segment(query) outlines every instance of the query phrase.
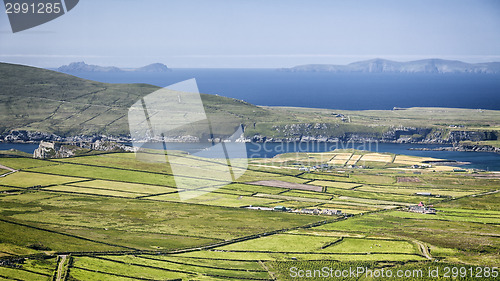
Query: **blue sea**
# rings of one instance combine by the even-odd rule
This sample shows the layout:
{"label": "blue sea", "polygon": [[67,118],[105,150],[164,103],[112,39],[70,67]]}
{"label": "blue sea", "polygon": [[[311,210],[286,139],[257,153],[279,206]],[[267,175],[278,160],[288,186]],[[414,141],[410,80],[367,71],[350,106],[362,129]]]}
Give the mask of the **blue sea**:
{"label": "blue sea", "polygon": [[166,73],[136,73],[132,72],[114,73],[78,73],[73,75],[83,78],[102,82],[115,83],[145,83],[163,87],[188,79],[195,78],[201,93],[213,94],[240,99],[256,105],[273,106],[289,106],[355,110],[386,110],[395,107],[444,107],[500,110],[500,75],[472,74],[392,74],[358,73],[300,72],[284,72],[273,69],[175,69]]}

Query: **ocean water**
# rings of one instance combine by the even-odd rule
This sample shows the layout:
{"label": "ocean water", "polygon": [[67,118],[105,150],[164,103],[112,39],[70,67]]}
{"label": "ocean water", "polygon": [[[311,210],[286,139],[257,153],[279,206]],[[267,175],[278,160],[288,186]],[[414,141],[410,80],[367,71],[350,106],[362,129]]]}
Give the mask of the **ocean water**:
{"label": "ocean water", "polygon": [[387,74],[365,73],[345,73],[341,74],[324,72],[283,72],[272,69],[174,69],[170,73],[135,73],[131,72],[117,73],[78,73],[73,75],[83,78],[102,82],[115,83],[146,83],[163,87],[188,79],[196,78],[201,93],[213,94],[240,99],[257,105],[274,106],[293,106],[353,110],[365,110],[369,109],[386,110],[395,107],[451,107],[455,108],[492,109],[500,110],[500,75],[460,74]]}
{"label": "ocean water", "polygon": [[[446,145],[422,144],[404,144],[382,143],[336,143],[314,142],[292,142],[290,143],[246,143],[247,156],[250,158],[270,158],[282,153],[305,152],[325,152],[337,149],[353,149],[367,150],[377,152],[389,152],[391,153],[435,158],[453,160],[471,163],[461,166],[465,168],[474,168],[492,171],[500,171],[500,154],[483,152],[468,152],[446,151],[431,151],[409,150],[411,148],[433,148],[445,146]],[[29,153],[32,153],[39,146],[36,144],[28,144],[0,143],[0,150],[7,150],[12,148]],[[167,145],[168,149],[180,149],[192,153],[196,152],[205,147],[193,143],[181,144],[171,143]],[[162,149],[164,145],[160,144],[156,148]],[[155,148],[155,146],[146,146],[149,148]]]}

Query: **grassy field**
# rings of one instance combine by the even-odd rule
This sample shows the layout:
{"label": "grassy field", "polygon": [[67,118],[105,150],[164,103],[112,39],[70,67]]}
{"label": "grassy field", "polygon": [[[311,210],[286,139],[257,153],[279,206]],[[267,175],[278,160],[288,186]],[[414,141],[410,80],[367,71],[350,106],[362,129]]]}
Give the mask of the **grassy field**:
{"label": "grassy field", "polygon": [[494,235],[498,230],[498,220],[493,217],[486,218],[470,216],[469,214],[453,217],[440,214],[433,216],[397,211],[373,214],[353,219],[318,227],[317,231],[326,231],[333,230],[340,232],[355,233],[365,235],[373,235],[385,237],[397,237],[403,239],[416,239],[430,245],[430,252],[435,258],[452,262],[461,261],[467,263],[475,263],[480,259],[482,264],[492,266],[499,263],[498,250],[498,237]]}
{"label": "grassy field", "polygon": [[413,245],[405,241],[392,241],[377,239],[360,239],[314,235],[300,235],[280,234],[271,236],[217,248],[223,251],[255,252],[300,253],[310,254],[315,253],[337,253],[350,254],[373,253],[389,253],[412,254],[416,254],[417,252]]}
{"label": "grassy field", "polygon": [[44,186],[61,184],[68,183],[77,182],[83,180],[80,178],[70,177],[53,175],[41,174],[25,172],[17,172],[1,179],[0,180],[0,184],[8,186],[23,187],[28,188],[26,187]]}
{"label": "grassy field", "polygon": [[307,184],[330,187],[346,189],[352,189],[356,187],[360,187],[361,186],[360,184],[352,183],[339,182],[333,181],[328,181],[317,180],[310,182]]}
{"label": "grassy field", "polygon": [[120,182],[114,181],[94,180],[90,180],[92,181],[87,181],[74,184],[70,184],[68,185],[82,187],[96,188],[117,191],[138,193],[145,194],[155,194],[178,191],[177,189],[168,187],[151,185],[130,183]]}
{"label": "grassy field", "polygon": [[[197,192],[178,189],[168,166],[137,161],[131,153],[116,153],[46,161],[24,158],[0,158],[1,165],[21,170],[0,179],[0,187],[7,192],[0,195],[0,260],[37,254],[38,258],[30,259],[18,268],[0,266],[0,279],[50,280],[56,268],[56,255],[75,253],[70,270],[71,278],[82,280],[180,279],[185,280],[242,280],[246,278],[286,280],[280,270],[291,263],[347,265],[353,263],[393,268],[414,266],[417,261],[434,264],[428,257],[453,264],[493,266],[499,263],[499,193],[489,193],[500,189],[500,180],[496,177],[489,178],[484,174],[423,171],[416,174],[383,166],[366,168],[331,167],[307,172],[299,171],[294,159],[302,159],[304,163],[328,163],[337,157],[343,161],[355,161],[359,166],[363,158],[394,168],[407,168],[408,163],[421,163],[429,159],[387,154],[339,151],[326,153],[291,154],[266,160],[266,167],[260,159],[254,159],[247,172],[236,182],[220,188],[202,188],[209,192],[186,201],[180,199],[179,192]],[[276,180],[292,185],[297,183],[323,187],[314,191],[248,184],[266,180]],[[438,212],[435,216],[406,212],[406,207],[421,201],[434,204]],[[299,214],[300,209],[336,209],[354,217]],[[285,206],[299,212],[258,211],[242,208],[250,205],[265,207]],[[417,196],[417,192],[430,192],[433,196]],[[395,160],[405,163],[382,162]]]}
{"label": "grassy field", "polygon": [[27,169],[26,171],[44,173],[52,175],[77,175],[83,178],[92,179],[111,180],[132,183],[148,184],[166,186],[175,186],[175,182],[172,176],[160,174],[156,174],[144,172],[124,170],[112,168],[86,166],[70,164],[61,164],[59,165]]}

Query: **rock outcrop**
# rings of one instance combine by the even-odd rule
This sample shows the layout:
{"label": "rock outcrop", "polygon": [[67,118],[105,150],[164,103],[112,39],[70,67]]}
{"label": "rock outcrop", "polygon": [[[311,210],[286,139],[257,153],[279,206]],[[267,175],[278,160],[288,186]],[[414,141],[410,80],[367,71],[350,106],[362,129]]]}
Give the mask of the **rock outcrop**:
{"label": "rock outcrop", "polygon": [[65,137],[54,134],[36,131],[17,130],[13,130],[5,134],[0,134],[0,142],[23,143],[37,143],[41,141],[51,142],[72,143],[93,143],[97,141],[104,141],[121,143],[126,142],[130,142],[130,136],[121,136],[99,135],[79,135],[69,136]]}
{"label": "rock outcrop", "polygon": [[62,158],[74,156],[74,152],[67,149],[62,148],[62,146],[60,143],[41,141],[38,148],[34,151],[33,156],[35,158],[45,159],[48,158]]}
{"label": "rock outcrop", "polygon": [[127,146],[123,144],[112,142],[98,140],[92,143],[86,143],[82,142],[78,143],[69,143],[51,142],[41,141],[38,148],[34,151],[33,156],[35,158],[45,159],[54,158],[65,158],[72,157],[77,155],[88,154],[93,151],[114,152],[130,152],[135,151],[133,147]]}
{"label": "rock outcrop", "polygon": [[451,131],[449,137],[449,141],[453,143],[455,143],[461,141],[479,141],[492,140],[496,140],[497,136],[495,132],[481,131]]}

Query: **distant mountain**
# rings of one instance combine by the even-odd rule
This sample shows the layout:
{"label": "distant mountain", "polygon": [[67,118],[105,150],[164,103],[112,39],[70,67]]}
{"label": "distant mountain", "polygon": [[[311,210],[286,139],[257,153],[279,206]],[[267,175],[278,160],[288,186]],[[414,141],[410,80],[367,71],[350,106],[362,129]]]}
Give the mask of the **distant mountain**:
{"label": "distant mountain", "polygon": [[141,72],[168,72],[173,71],[165,65],[161,63],[154,63],[143,67],[135,69],[134,71]]}
{"label": "distant mountain", "polygon": [[291,68],[284,68],[278,70],[289,72],[322,72],[351,73],[355,72],[362,73],[473,73],[496,74],[500,73],[500,62],[480,63],[472,64],[454,60],[428,59],[406,62],[402,62],[380,59],[373,59],[371,60],[356,62],[346,65],[313,64],[296,66]]}
{"label": "distant mountain", "polygon": [[119,72],[124,71],[121,69],[113,66],[107,67],[100,66],[96,65],[89,65],[84,62],[74,62],[67,65],[62,66],[58,68],[57,67],[57,71],[62,72]]}
{"label": "distant mountain", "polygon": [[65,73],[91,72],[122,72],[126,71],[141,72],[167,72],[172,70],[162,63],[154,63],[143,67],[132,69],[123,69],[116,67],[112,66],[106,67],[95,65],[90,65],[83,62],[73,62],[68,65],[64,65],[54,70]]}

